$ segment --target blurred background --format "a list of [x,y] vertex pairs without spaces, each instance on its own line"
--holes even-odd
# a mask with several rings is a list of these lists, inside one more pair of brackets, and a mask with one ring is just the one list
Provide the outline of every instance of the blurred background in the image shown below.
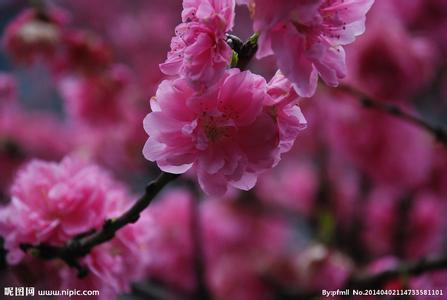
[[[393,115],[364,106],[359,99],[343,90],[321,86],[314,98],[302,100],[301,106],[309,125],[298,138],[292,151],[285,156],[277,167],[261,176],[256,187],[250,192],[231,191],[222,199],[208,199],[197,187],[192,176],[187,174],[163,193],[149,209],[153,219],[152,234],[147,247],[145,273],[129,290],[111,294],[122,299],[198,299],[196,291],[206,288],[209,299],[226,300],[299,299],[312,298],[312,292],[343,288],[351,276],[360,272],[381,272],[400,263],[447,253],[447,147],[439,142],[428,132]],[[21,166],[34,158],[58,162],[67,155],[78,155],[105,168],[137,194],[141,193],[146,182],[158,173],[156,166],[144,160],[141,151],[147,137],[142,127],[142,119],[150,111],[149,101],[163,77],[157,65],[165,60],[175,26],[180,22],[181,0],[61,0],[45,1],[45,7],[38,1],[0,0],[0,30],[2,38],[0,53],[0,199],[4,205],[10,201],[9,188]],[[366,32],[347,48],[348,76],[343,84],[361,91],[378,103],[391,104],[436,126],[447,128],[447,0],[377,0],[367,17]],[[393,279],[385,283],[382,288],[442,289],[447,286],[447,270]],[[8,267],[3,261],[1,273],[1,286],[48,285],[36,269],[23,266]],[[251,19],[245,7],[237,7],[235,34],[246,40],[252,33]],[[270,79],[276,71],[273,58],[252,62],[249,69]],[[447,299],[447,295],[425,296],[402,296],[406,299]],[[191,226],[196,217],[200,226]]]

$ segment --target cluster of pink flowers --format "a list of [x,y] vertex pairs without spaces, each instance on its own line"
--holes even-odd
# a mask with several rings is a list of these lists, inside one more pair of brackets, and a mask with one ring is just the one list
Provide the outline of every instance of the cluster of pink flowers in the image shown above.
[[291,1],[280,1],[273,3],[266,1],[240,1],[250,7],[254,20],[254,29],[259,35],[259,58],[275,53],[280,70],[267,85],[262,77],[248,72],[229,69],[233,51],[225,41],[227,32],[233,28],[235,1],[185,0],[183,4],[182,23],[177,27],[166,62],[160,65],[162,72],[177,78],[160,83],[156,97],[151,100],[152,112],[145,119],[144,126],[149,138],[142,152],[148,160],[157,162],[158,166],[166,172],[183,173],[192,167],[196,170],[201,187],[210,195],[223,195],[229,186],[247,190],[253,187],[259,174],[273,167],[279,162],[281,154],[291,149],[300,129],[304,128],[306,122],[297,104],[300,96],[309,97],[315,94],[318,74],[330,85],[336,86],[341,78],[345,76],[345,57],[342,45],[353,42],[354,37],[364,32],[365,16],[374,0],[332,1],[308,1],[304,3]]
[[145,157],[151,161],[156,161],[159,167],[165,172],[182,173],[193,167],[197,173],[199,182],[203,190],[209,195],[224,195],[230,186],[249,191],[255,184],[258,175],[264,171],[273,167],[279,162],[281,154],[290,150],[300,130],[305,127],[306,122],[298,106],[299,97],[289,80],[279,71],[268,84],[263,77],[237,68],[229,69],[232,50],[226,42],[225,35],[233,26],[235,1],[207,1],[183,1],[182,23],[177,27],[166,62],[160,65],[162,72],[178,78],[163,81],[151,103],[152,112],[145,118],[144,127],[149,136],[143,151]]
[[[116,62],[114,50],[111,44],[93,31],[75,28],[69,14],[64,10],[49,5],[44,9],[32,8],[24,11],[7,26],[3,40],[5,49],[18,63],[30,66],[37,62],[43,63],[50,72],[56,88],[64,101],[67,122],[73,134],[72,143],[80,151],[101,163],[116,169],[123,167],[141,168],[143,160],[139,154],[145,138],[144,131],[136,120],[141,120],[144,116],[141,103],[143,98],[141,89],[136,84],[137,78],[129,67]],[[104,155],[97,145],[100,139],[103,144],[105,140],[110,147],[117,149],[117,155]],[[119,155],[119,160],[115,159]]]
[[[105,171],[94,165],[90,165],[75,157],[67,157],[60,163],[53,163],[36,160],[32,161],[19,171],[16,180],[11,188],[11,203],[1,208],[0,213],[0,233],[4,238],[8,264],[15,265],[25,261],[25,254],[20,246],[24,243],[34,245],[45,243],[53,245],[62,245],[68,240],[76,236],[101,227],[106,218],[111,218],[121,213],[130,203],[130,197],[123,185],[117,182]],[[115,293],[126,290],[130,281],[142,276],[145,257],[141,255],[146,243],[149,232],[147,228],[149,219],[127,227],[119,232],[113,240],[98,247],[82,259],[82,263],[89,267],[91,272],[82,284],[90,284],[95,287]],[[72,288],[77,281],[75,272],[67,267],[60,270],[61,285]],[[103,299],[107,298],[105,292]]]
[[329,86],[337,86],[339,82],[346,74],[344,45],[352,43],[356,37],[364,32],[365,16],[375,0],[325,0],[303,1],[283,0],[274,2],[266,0],[245,0],[240,2],[248,5],[254,16],[253,28],[259,35],[259,50],[256,57],[260,58],[274,54],[279,68],[293,83],[299,95],[303,97],[310,97],[315,93],[319,75]]
[[166,62],[160,65],[161,71],[167,75],[173,76],[180,75],[186,79],[192,86],[199,90],[205,89],[219,79],[230,63],[232,55],[232,51],[230,47],[226,42],[226,33],[232,29],[234,20],[234,8],[235,4],[234,0],[226,0],[222,1],[210,0],[186,0],[183,2],[182,23],[176,27],[175,31],[176,35],[171,42],[171,50],[168,54]]
[[[384,101],[389,101],[435,125],[444,125],[447,88],[445,69],[447,7],[444,0],[189,0],[177,1],[155,0],[119,0],[99,1],[57,0],[24,11],[4,28],[3,45],[7,54],[31,72],[0,73],[0,233],[10,267],[3,273],[9,286],[34,286],[44,289],[100,289],[100,299],[112,299],[129,291],[129,283],[137,281],[182,298],[198,299],[203,285],[215,300],[270,300],[284,297],[298,300],[307,293],[345,288],[351,277],[364,272],[374,275],[404,262],[445,254],[446,236],[447,154],[430,134],[407,122]],[[123,227],[112,240],[97,246],[78,262],[89,269],[89,276],[77,279],[77,272],[59,260],[45,261],[21,250],[21,244],[63,245],[79,234],[102,227],[104,221],[122,214],[133,202],[127,188],[107,172],[114,172],[136,190],[160,169],[170,173],[186,173],[175,190],[163,190],[137,222]],[[447,285],[447,271],[387,280],[384,289],[441,289]],[[388,113],[367,106],[347,90],[351,87],[389,109]],[[248,66],[236,36],[249,37],[248,47],[259,50]],[[34,92],[33,85],[51,85],[52,95]],[[317,89],[319,77],[329,86],[346,85],[346,89]],[[206,196],[185,189],[196,180]],[[57,92],[64,103],[54,108],[51,103]],[[171,36],[182,6],[181,22]],[[48,102],[29,101],[35,97],[50,98]],[[51,113],[31,111],[50,108]],[[38,81],[27,78],[44,74]],[[256,186],[253,193],[241,193]],[[166,59],[166,45],[171,41]]]
[[229,186],[246,190],[251,189],[256,183],[257,175],[277,164],[282,153],[289,150],[299,131],[306,122],[297,105],[298,98],[288,81],[279,73],[275,77],[268,85],[264,78],[247,71],[241,72],[237,68],[226,71],[218,83],[210,88],[203,94],[197,94],[183,78],[165,81],[161,83],[156,95],[151,101],[152,112],[144,119],[144,127],[149,136],[144,148],[143,153],[148,160],[155,161],[164,172],[182,173],[193,167],[197,172],[199,183],[205,192],[212,195],[224,195]]

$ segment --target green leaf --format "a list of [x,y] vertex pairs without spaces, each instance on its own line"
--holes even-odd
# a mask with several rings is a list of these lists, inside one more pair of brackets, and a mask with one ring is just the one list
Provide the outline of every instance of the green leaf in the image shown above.
[[329,211],[325,210],[320,213],[319,220],[318,236],[321,241],[326,244],[330,244],[331,243],[335,233],[335,223],[334,219],[332,215]]
[[233,68],[237,66],[239,59],[238,53],[233,50],[233,52],[231,62],[231,67]]
[[258,33],[254,33],[251,37],[250,35],[249,42],[253,45],[254,45],[258,43],[259,34]]

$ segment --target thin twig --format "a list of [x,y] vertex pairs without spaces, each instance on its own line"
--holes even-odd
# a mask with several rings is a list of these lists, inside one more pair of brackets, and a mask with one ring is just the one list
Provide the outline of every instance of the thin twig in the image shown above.
[[375,100],[363,92],[356,89],[350,86],[344,85],[340,85],[337,89],[347,92],[352,95],[353,95],[361,102],[362,106],[366,108],[373,109],[384,112],[391,115],[395,116],[420,128],[426,131],[432,135],[437,141],[441,143],[447,148],[447,130],[441,127],[433,125],[421,118],[410,113],[405,111],[399,107],[395,105]]
[[87,275],[88,271],[84,266],[80,265],[78,259],[86,255],[96,246],[113,239],[117,231],[129,224],[134,223],[138,220],[142,211],[147,208],[158,193],[165,186],[180,175],[166,173],[162,172],[157,179],[151,182],[146,186],[145,193],[126,211],[120,216],[116,218],[106,220],[100,231],[93,232],[89,235],[79,238],[75,238],[67,242],[65,246],[56,246],[44,244],[37,245],[23,244],[21,246],[22,250],[39,257],[47,260],[60,259],[64,261],[70,266],[78,270],[78,276],[83,277]]

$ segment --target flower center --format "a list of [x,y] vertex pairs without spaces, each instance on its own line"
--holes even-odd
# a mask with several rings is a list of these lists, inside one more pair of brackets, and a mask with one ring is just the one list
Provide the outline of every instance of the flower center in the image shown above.
[[230,128],[226,123],[225,125],[225,120],[220,117],[210,116],[205,114],[200,120],[200,125],[207,140],[213,143],[220,141],[222,138],[229,137],[230,133]]
[[205,134],[209,141],[214,142],[215,142],[221,139],[221,137],[226,136],[227,130],[225,127],[219,127],[213,122],[209,122],[206,124],[204,124],[204,130]]

